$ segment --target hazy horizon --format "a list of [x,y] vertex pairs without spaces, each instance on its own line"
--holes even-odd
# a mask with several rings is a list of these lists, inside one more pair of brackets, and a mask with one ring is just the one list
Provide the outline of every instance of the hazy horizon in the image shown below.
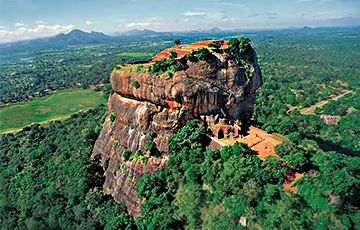
[[142,0],[120,1],[111,0],[101,1],[94,0],[73,2],[69,0],[59,1],[33,0],[0,0],[0,43],[51,36],[61,33],[67,33],[74,29],[80,29],[84,31],[96,31],[108,34],[127,31],[134,29],[148,29],[158,31],[175,31],[205,30],[215,27],[223,29],[275,29],[308,26],[312,27],[329,26],[343,26],[360,25],[360,3],[356,0],[302,0],[276,1],[256,0],[251,2],[230,0],[225,1],[215,0],[201,0],[196,2],[172,0],[146,1]]

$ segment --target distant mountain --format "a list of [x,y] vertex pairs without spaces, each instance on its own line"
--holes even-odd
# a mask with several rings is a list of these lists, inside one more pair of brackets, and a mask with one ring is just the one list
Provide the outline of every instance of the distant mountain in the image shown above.
[[146,29],[141,30],[135,29],[132,30],[120,33],[116,33],[112,35],[115,36],[141,36],[145,37],[152,36],[156,36],[160,34],[162,34],[155,31]]
[[258,29],[246,30],[242,29],[224,30],[217,27],[214,27],[209,30],[201,30],[201,29],[189,31],[165,32],[159,32],[147,29],[139,30],[136,29],[121,33],[112,34],[112,36],[106,35],[100,32],[87,32],[77,29],[73,30],[67,34],[60,34],[50,37],[41,38],[8,43],[0,43],[0,52],[13,52],[25,50],[37,50],[53,48],[63,48],[70,45],[79,45],[104,44],[116,42],[117,44],[130,42],[149,41],[172,41],[176,38],[181,39],[181,41],[186,43],[193,42],[200,39],[221,37],[226,36],[235,36],[240,33],[243,34],[247,32],[256,33],[269,31],[281,33],[282,32],[305,33],[317,33],[323,31],[336,31],[342,28],[353,29],[359,29],[359,26],[337,27],[315,27],[313,28],[306,26],[302,28],[268,29]]
[[304,30],[313,30],[313,28],[308,26],[305,26],[301,29]]
[[208,31],[211,32],[213,32],[216,33],[224,31],[222,30],[221,29],[217,27],[214,27]]
[[48,42],[50,43],[66,45],[73,45],[88,44],[103,43],[109,41],[113,41],[114,39],[110,36],[103,34],[103,33],[91,31],[90,33],[77,29],[75,29],[68,33],[69,34],[64,34],[62,33],[52,37],[48,38]]
[[44,48],[51,48],[64,47],[70,45],[81,45],[96,44],[105,43],[109,42],[116,41],[116,39],[112,37],[99,32],[90,31],[90,33],[77,29],[75,29],[67,34],[63,34],[63,33],[50,37],[35,39],[15,42],[9,43],[0,44],[0,48],[4,51],[23,48],[29,49]]

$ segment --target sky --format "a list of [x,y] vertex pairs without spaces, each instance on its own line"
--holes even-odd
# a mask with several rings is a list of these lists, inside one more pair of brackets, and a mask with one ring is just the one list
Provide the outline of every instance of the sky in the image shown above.
[[98,31],[107,34],[112,34],[116,32],[122,32],[134,29],[151,29],[157,31],[186,31],[199,29],[204,30],[216,27],[223,29],[267,29],[272,28],[332,26],[360,25],[360,0],[223,0],[98,0],[0,0],[0,43],[50,36],[60,33],[66,33],[76,28],[86,31]]

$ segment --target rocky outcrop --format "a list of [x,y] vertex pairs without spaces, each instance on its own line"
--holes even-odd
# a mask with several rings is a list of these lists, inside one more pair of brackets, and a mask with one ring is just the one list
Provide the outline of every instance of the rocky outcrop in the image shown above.
[[[99,137],[95,144],[92,157],[100,157],[102,164],[106,167],[104,188],[104,192],[113,196],[115,200],[125,203],[131,215],[136,216],[140,215],[140,206],[141,202],[136,196],[136,182],[144,172],[152,173],[159,167],[165,167],[168,150],[167,144],[169,136],[186,123],[188,119],[199,118],[208,126],[215,125],[220,117],[235,120],[242,124],[246,124],[252,114],[256,96],[256,91],[262,84],[262,78],[255,51],[250,47],[240,61],[236,56],[241,54],[229,50],[223,41],[202,41],[197,47],[197,43],[167,50],[168,54],[172,51],[182,55],[175,58],[182,68],[175,72],[171,69],[160,74],[154,74],[148,69],[153,65],[152,61],[122,66],[113,72],[110,77],[111,85],[115,93],[111,97],[108,103],[109,113]],[[196,50],[215,42],[220,42],[220,47],[208,48],[211,52],[211,60],[190,60],[188,53],[196,56]],[[149,141],[153,141],[156,145],[158,152],[156,157],[143,146]],[[147,155],[143,156],[139,153],[130,160],[124,160],[124,150],[130,150],[135,156],[138,149]],[[150,135],[150,130],[157,135]]]

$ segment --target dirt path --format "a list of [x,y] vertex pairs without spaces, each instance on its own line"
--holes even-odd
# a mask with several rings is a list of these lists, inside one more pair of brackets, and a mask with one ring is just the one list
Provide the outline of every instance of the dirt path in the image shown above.
[[347,94],[354,92],[351,90],[349,91],[348,91],[340,95],[330,99],[316,103],[316,104],[309,107],[307,107],[300,109],[300,113],[303,114],[314,114],[314,112],[317,107],[321,107],[328,103],[329,101],[333,100],[337,100],[346,95]]

